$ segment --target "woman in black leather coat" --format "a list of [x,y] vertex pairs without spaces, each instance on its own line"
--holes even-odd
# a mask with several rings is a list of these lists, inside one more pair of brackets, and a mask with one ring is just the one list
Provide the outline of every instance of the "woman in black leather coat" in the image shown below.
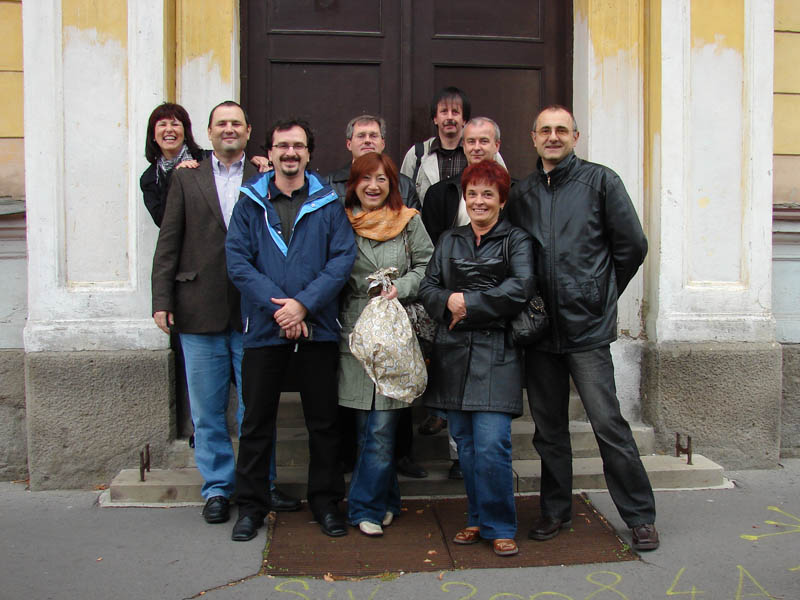
[[447,410],[450,431],[457,443],[469,505],[468,525],[455,536],[454,543],[471,544],[483,539],[493,540],[494,551],[501,556],[516,554],[516,518],[511,461],[511,419],[522,414],[521,355],[506,333],[507,322],[522,310],[534,289],[532,240],[529,235],[499,217],[507,199],[510,179],[505,169],[493,161],[483,161],[466,168],[462,176],[462,186],[470,224],[447,231],[440,237],[419,290],[419,296],[429,313],[438,323],[430,369],[428,406]]

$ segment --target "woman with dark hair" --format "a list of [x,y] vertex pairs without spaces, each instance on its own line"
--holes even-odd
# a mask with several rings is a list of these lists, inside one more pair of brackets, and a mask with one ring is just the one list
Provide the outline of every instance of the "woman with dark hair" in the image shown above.
[[343,290],[340,300],[340,321],[342,328],[340,346],[339,385],[339,405],[355,410],[358,444],[358,453],[348,493],[348,522],[367,536],[380,536],[400,511],[400,496],[394,457],[395,433],[402,409],[408,409],[407,403],[381,395],[359,361],[349,351],[349,335],[369,299],[366,276],[380,269],[395,267],[399,275],[390,290],[382,292],[383,297],[408,302],[416,299],[418,288],[433,250],[432,245],[417,210],[405,207],[399,194],[397,169],[388,155],[372,152],[357,158],[352,164],[345,199],[345,210],[354,230],[358,252],[350,277]]
[[[211,151],[201,149],[196,143],[193,138],[191,121],[187,112],[181,105],[165,102],[153,109],[148,121],[145,151],[146,160],[151,164],[140,177],[140,187],[143,193],[145,205],[151,215],[156,226],[160,227],[163,219],[170,179],[173,169],[183,167],[196,168],[199,162],[210,155]],[[268,161],[265,156],[253,156],[250,160],[262,173],[270,169]]]
[[153,110],[148,121],[145,155],[150,165],[140,177],[140,187],[143,193],[145,205],[151,215],[155,224],[160,227],[164,213],[169,182],[172,171],[178,164],[189,160],[201,161],[206,154],[195,142],[193,138],[190,118],[186,110],[178,104],[164,102]]
[[506,332],[507,322],[521,311],[534,290],[532,241],[529,235],[499,217],[507,200],[510,181],[507,171],[495,161],[483,161],[466,167],[461,182],[470,223],[445,232],[439,239],[419,290],[419,296],[431,317],[438,322],[429,374],[427,406],[447,411],[448,427],[457,445],[468,501],[467,527],[457,533],[453,541],[459,544],[474,544],[481,539],[492,540],[494,552],[502,557],[516,554],[516,517],[511,456],[511,419],[522,414],[521,353],[511,342]]

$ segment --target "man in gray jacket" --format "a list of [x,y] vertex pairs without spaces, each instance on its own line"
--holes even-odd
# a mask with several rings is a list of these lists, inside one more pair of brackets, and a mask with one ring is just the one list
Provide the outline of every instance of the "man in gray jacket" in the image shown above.
[[573,114],[562,106],[554,105],[544,108],[535,119],[531,138],[540,157],[535,171],[511,190],[507,211],[510,222],[528,231],[534,239],[535,271],[544,302],[553,322],[546,338],[526,348],[526,372],[529,403],[536,427],[533,443],[542,460],[541,491],[541,517],[529,532],[530,539],[549,540],[571,523],[572,462],[568,416],[570,376],[574,382],[596,436],[609,492],[623,520],[632,530],[632,546],[638,550],[654,550],[659,546],[652,489],[627,421],[622,417],[616,391],[610,345],[617,337],[617,300],[643,263],[648,244],[634,208],[619,176],[607,167],[577,158],[573,151],[579,135]]

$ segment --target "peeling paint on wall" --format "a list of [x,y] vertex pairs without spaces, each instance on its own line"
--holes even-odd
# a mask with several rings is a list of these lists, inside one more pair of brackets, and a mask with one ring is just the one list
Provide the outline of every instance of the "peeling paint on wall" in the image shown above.
[[713,45],[719,50],[730,49],[742,54],[744,49],[744,19],[745,9],[743,0],[691,0],[691,29],[692,47],[696,49],[706,45]]
[[78,31],[94,30],[97,43],[102,44],[112,40],[117,42],[123,47],[127,47],[127,0],[62,0],[62,26],[64,30],[64,44],[68,43],[72,35]]
[[202,64],[207,65],[208,74],[219,78],[223,83],[230,84],[231,74],[234,32],[238,24],[236,2],[229,0],[178,0],[178,51],[177,60],[181,70],[190,64],[198,65],[197,59],[202,58]]

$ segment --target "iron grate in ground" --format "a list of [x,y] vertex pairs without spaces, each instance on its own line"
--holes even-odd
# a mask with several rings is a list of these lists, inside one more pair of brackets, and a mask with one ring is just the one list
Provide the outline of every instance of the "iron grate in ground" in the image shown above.
[[403,500],[402,513],[380,538],[368,538],[352,527],[346,537],[328,538],[320,532],[306,506],[297,513],[278,513],[270,526],[262,573],[280,576],[304,576],[321,577],[328,575],[337,578],[379,576],[388,573],[411,572],[432,572],[457,569],[533,567],[637,560],[638,556],[618,536],[606,520],[592,505],[584,494],[573,496],[572,526],[545,543],[527,539],[527,530],[539,514],[539,496],[518,496],[516,500],[519,525],[517,539],[520,550],[518,555],[511,557],[497,557],[488,541],[468,546],[455,545],[451,539],[466,523],[466,498]]

